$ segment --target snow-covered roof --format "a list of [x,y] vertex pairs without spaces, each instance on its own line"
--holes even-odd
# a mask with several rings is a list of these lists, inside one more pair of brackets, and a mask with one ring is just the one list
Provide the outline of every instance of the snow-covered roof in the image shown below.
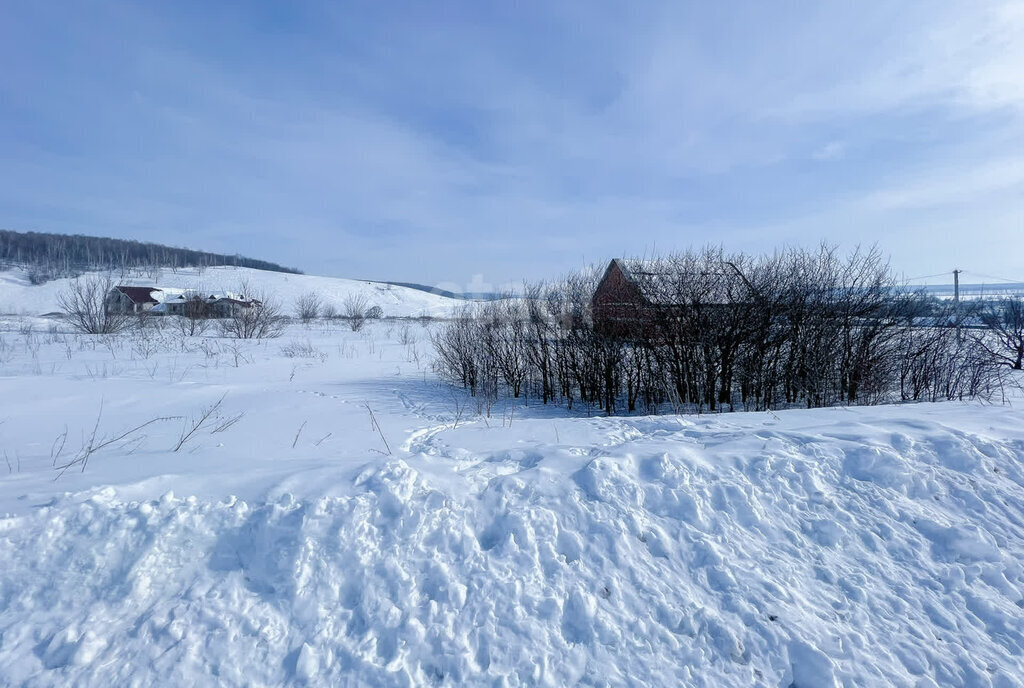
[[230,293],[212,293],[208,294],[204,293],[183,291],[164,300],[163,303],[176,303],[185,302],[194,299],[200,299],[208,303],[213,303],[226,300],[241,303],[248,303],[254,300]]
[[153,293],[161,291],[160,289],[154,286],[136,286],[118,285],[115,288],[135,304],[158,303],[158,299],[153,296]]

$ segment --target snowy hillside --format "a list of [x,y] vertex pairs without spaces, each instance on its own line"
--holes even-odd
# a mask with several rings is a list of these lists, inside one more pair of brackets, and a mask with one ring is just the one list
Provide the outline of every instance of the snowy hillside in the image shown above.
[[[302,294],[316,292],[325,304],[331,304],[340,312],[346,299],[353,294],[364,295],[369,306],[379,305],[386,317],[448,316],[456,305],[463,302],[415,289],[376,282],[284,273],[233,267],[164,269],[152,274],[136,274],[117,280],[117,284],[149,286],[179,291],[184,289],[215,293],[241,293],[243,283],[252,290],[265,293],[277,300],[286,313],[290,313],[295,302]],[[68,286],[69,279],[56,280],[35,286],[30,284],[25,270],[0,271],[0,314],[38,315],[58,310],[57,295]]]
[[[439,384],[431,374],[428,328],[382,321],[356,334],[332,324],[291,328],[280,340],[248,341],[182,336],[169,328],[100,339],[49,330],[45,320],[0,317],[0,543],[0,686],[178,685],[529,686],[603,685],[821,687],[840,686],[1020,686],[1024,670],[1024,424],[1018,406],[960,403],[692,417],[575,418],[534,404],[495,407],[489,417],[478,415],[474,401]],[[296,295],[319,283],[288,275]]]

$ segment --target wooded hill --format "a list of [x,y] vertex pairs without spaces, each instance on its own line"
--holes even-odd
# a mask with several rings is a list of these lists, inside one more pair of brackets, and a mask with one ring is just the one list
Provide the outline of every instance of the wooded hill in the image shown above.
[[87,270],[119,270],[160,266],[170,268],[189,267],[234,266],[301,275],[299,270],[285,267],[271,262],[234,255],[217,254],[138,241],[89,236],[0,230],[0,265],[14,265],[28,267],[31,282],[40,283],[56,278],[74,275]]

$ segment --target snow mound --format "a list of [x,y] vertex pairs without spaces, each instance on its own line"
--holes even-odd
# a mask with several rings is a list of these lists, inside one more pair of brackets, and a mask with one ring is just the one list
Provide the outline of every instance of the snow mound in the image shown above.
[[928,421],[913,427],[882,423],[849,437],[842,422],[783,430],[706,420],[690,423],[667,419],[559,421],[568,444],[544,444],[551,421],[523,419],[513,435],[475,425],[417,435],[404,456],[370,464],[352,482],[350,495],[301,498],[288,494],[254,502],[174,497],[126,502],[111,489],[57,499],[48,506],[0,521],[0,659],[7,685],[265,685],[662,685],[820,688],[834,686],[1016,686],[1024,672],[1024,442],[956,431]]

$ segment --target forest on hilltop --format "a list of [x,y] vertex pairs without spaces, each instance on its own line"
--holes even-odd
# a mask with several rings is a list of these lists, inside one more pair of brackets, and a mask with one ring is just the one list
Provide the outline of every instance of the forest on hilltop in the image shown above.
[[28,267],[31,282],[38,283],[91,270],[119,270],[155,267],[181,268],[188,267],[232,266],[287,273],[302,274],[298,269],[284,267],[275,263],[236,255],[218,254],[139,241],[78,235],[0,230],[0,265]]

